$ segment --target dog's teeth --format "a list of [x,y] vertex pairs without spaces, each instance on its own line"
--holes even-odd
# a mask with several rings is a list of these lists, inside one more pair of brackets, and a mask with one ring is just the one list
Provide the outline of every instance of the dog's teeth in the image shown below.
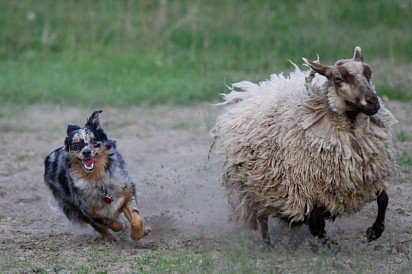
[[89,170],[93,169],[94,167],[94,163],[89,163],[91,164],[85,164],[84,167]]

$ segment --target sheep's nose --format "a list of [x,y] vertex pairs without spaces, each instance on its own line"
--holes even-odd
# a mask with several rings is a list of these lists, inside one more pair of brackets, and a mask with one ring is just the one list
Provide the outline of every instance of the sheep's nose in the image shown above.
[[371,106],[374,106],[378,105],[379,107],[379,101],[377,99],[373,98],[374,99],[366,99],[366,103]]
[[365,99],[367,106],[366,104],[366,109],[365,114],[369,115],[373,115],[377,113],[380,108],[380,104],[378,98],[376,97],[371,97],[373,98],[369,98]]

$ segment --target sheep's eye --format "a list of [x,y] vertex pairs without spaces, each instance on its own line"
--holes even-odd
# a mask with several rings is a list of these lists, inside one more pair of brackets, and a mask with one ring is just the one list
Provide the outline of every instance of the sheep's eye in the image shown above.
[[336,76],[334,79],[335,83],[339,83],[343,82],[343,78],[339,76]]

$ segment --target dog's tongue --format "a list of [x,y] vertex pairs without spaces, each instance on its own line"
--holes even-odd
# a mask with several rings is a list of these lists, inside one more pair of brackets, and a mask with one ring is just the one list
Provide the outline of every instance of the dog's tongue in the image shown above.
[[91,159],[83,161],[83,165],[84,164],[86,168],[93,168],[94,163],[98,162],[97,161],[96,158],[91,158]]

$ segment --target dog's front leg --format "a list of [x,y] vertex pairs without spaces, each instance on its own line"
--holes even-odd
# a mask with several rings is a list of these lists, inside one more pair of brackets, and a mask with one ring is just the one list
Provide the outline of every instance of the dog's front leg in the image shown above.
[[125,204],[123,208],[123,212],[125,216],[129,221],[131,224],[131,235],[130,235],[133,240],[138,240],[140,239],[149,233],[149,232],[144,230],[144,223],[138,212],[133,206],[131,203],[131,200],[128,200]]

